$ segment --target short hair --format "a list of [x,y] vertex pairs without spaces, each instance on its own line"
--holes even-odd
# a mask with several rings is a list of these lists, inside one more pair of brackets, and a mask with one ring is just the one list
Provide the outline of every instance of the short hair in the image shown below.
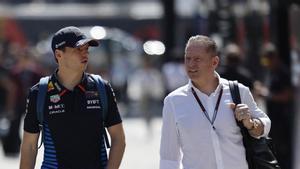
[[198,35],[190,37],[186,45],[185,50],[186,51],[188,46],[192,45],[190,44],[195,44],[199,46],[199,47],[203,47],[206,48],[207,52],[209,52],[214,56],[216,56],[218,52],[217,51],[217,47],[216,42],[212,39],[206,36],[202,35]]
[[[62,50],[60,51],[64,52],[66,51],[66,47],[62,47],[60,48],[56,49],[58,50]],[[54,52],[54,56],[56,63],[58,63],[58,59],[56,57],[55,50]]]

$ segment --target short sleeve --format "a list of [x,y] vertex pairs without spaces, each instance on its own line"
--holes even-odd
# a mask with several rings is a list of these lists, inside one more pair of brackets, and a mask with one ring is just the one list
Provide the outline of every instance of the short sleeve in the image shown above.
[[108,83],[105,84],[108,100],[108,109],[107,116],[105,120],[105,127],[108,127],[121,123],[122,121],[117,104],[116,98],[113,90],[110,84]]
[[26,101],[25,115],[24,122],[24,130],[30,133],[38,133],[40,131],[38,119],[37,121],[36,104],[36,102],[37,90],[30,89]]

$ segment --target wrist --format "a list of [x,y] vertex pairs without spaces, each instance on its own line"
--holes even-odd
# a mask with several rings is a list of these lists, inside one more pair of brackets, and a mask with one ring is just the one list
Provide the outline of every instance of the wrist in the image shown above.
[[257,129],[259,125],[259,120],[255,119],[251,119],[250,123],[253,125],[249,128],[247,128],[249,131]]

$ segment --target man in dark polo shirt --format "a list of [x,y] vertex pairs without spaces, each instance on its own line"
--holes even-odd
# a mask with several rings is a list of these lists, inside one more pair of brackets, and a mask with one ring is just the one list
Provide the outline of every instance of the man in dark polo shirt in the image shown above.
[[[88,50],[89,46],[98,46],[98,42],[92,39],[87,39],[85,35],[77,27],[65,27],[57,32],[52,39],[52,48],[59,68],[51,75],[48,85],[48,91],[45,99],[43,133],[44,131],[44,157],[41,169],[118,169],[122,159],[125,147],[125,138],[120,115],[117,106],[113,90],[109,84],[105,82],[106,93],[108,102],[108,111],[106,119],[102,118],[102,108],[100,99],[96,84],[89,74],[85,72],[88,60]],[[21,153],[20,169],[34,169],[37,152],[39,133],[39,123],[37,119],[36,107],[38,88],[38,84],[31,88],[27,99],[26,114],[24,122],[24,132]],[[111,139],[111,147],[108,158],[106,154],[105,142],[103,138],[103,120]]]

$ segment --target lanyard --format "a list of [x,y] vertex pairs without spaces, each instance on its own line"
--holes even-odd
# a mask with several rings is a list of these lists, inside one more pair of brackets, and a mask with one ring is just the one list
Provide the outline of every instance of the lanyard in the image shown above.
[[214,122],[216,118],[219,106],[223,91],[223,88],[221,88],[218,98],[217,102],[215,106],[213,117],[214,118],[210,119],[208,114],[205,108],[201,102],[198,96],[192,86],[191,90],[192,88],[192,92],[196,100],[203,112],[205,116],[208,120],[212,126],[212,127],[215,131]]

